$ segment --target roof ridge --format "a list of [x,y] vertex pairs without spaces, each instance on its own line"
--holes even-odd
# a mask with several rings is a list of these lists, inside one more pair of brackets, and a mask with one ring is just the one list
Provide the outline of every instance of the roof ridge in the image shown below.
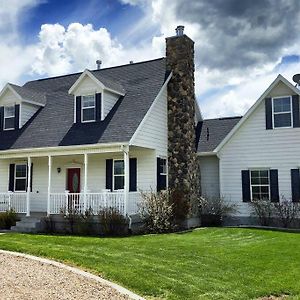
[[[165,57],[162,57],[158,58],[150,60],[138,62],[130,64],[130,63],[117,66],[115,66],[99,69],[101,70],[94,69],[96,70],[91,70],[87,69],[91,72],[106,70],[111,69],[117,68],[134,65],[151,62],[154,61],[161,60],[165,59]],[[85,71],[83,71],[79,72],[73,73],[61,75],[51,77],[47,77],[33,80],[31,80],[25,83],[22,87],[26,84],[32,82],[43,81],[51,79],[61,78],[71,76],[82,74]]]
[[204,119],[203,121],[219,120],[227,120],[241,118],[244,116],[231,116],[229,117],[222,117],[216,118]]

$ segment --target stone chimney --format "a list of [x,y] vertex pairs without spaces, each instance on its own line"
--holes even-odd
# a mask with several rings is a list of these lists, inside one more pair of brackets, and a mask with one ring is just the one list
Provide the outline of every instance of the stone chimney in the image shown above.
[[168,157],[169,179],[169,187],[184,192],[186,199],[192,204],[199,197],[200,191],[200,180],[199,165],[197,157],[196,145],[195,122],[195,99],[194,76],[194,42],[188,36],[184,34],[184,26],[178,26],[176,29],[176,35],[171,37],[166,38],[166,58],[167,70],[173,73],[172,77],[168,85]]

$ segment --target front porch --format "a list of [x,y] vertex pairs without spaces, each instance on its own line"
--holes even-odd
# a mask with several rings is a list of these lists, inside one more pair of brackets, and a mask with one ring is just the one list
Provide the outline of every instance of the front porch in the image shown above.
[[[110,149],[99,149],[89,152],[85,151],[79,154],[68,153],[53,154],[45,156],[12,157],[0,159],[0,212],[14,209],[17,213],[29,216],[33,213],[44,213],[48,215],[67,213],[70,209],[74,209],[79,213],[83,213],[87,210],[92,210],[93,214],[97,214],[105,208],[113,208],[119,211],[123,216],[138,214],[141,198],[140,190],[145,191],[155,186],[155,150],[133,147],[129,148],[119,147],[117,151]],[[2,179],[9,178],[6,181]]]

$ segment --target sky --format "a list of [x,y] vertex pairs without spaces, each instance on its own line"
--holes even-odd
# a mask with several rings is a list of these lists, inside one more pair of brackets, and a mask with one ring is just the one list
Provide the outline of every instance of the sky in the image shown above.
[[127,63],[132,60],[136,62],[165,56],[165,37],[174,36],[176,25],[185,25],[185,34],[195,41],[195,82],[196,96],[204,117],[209,118],[243,115],[275,79],[279,73],[292,82],[292,76],[300,71],[300,0],[133,0],[0,0],[0,88],[8,82],[22,85],[29,80],[71,73],[96,68],[95,60],[101,59],[103,68]]

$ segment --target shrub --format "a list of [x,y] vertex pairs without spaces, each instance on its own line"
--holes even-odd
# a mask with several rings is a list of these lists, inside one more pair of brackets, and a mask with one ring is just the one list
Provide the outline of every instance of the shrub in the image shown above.
[[254,200],[250,203],[252,207],[254,215],[255,215],[258,217],[260,225],[265,226],[270,226],[272,219],[274,215],[274,203],[272,203],[268,198],[267,200],[263,199],[261,200]]
[[43,228],[45,232],[45,233],[52,234],[56,232],[55,221],[53,220],[53,216],[49,215],[51,216],[47,216],[42,219]]
[[116,236],[124,235],[128,233],[128,223],[127,219],[114,208],[107,208],[102,210],[101,210],[98,215],[99,215],[100,228],[101,234],[105,235]]
[[300,207],[299,203],[294,203],[291,201],[286,200],[284,196],[282,196],[280,203],[274,203],[275,214],[277,215],[280,220],[282,226],[286,228],[291,227],[292,224],[297,217],[299,217]]
[[79,233],[85,235],[89,235],[93,234],[93,222],[94,216],[92,208],[88,208],[84,213],[81,213],[78,219],[78,229]]
[[145,229],[149,232],[156,233],[170,232],[175,229],[173,207],[174,204],[170,201],[170,191],[162,191],[158,193],[154,192],[152,190],[146,193],[142,192],[142,202],[140,206],[140,210],[139,212],[140,216],[143,221]]
[[65,210],[62,210],[61,212],[66,220],[67,220],[69,227],[70,228],[66,229],[66,233],[68,231],[72,234],[74,234],[76,231],[75,225],[77,224],[77,226],[80,219],[80,214],[78,210],[75,208],[71,207]]
[[18,219],[16,212],[13,210],[8,210],[10,211],[2,212],[0,214],[0,229],[9,229],[13,226],[15,226]]
[[223,197],[200,197],[200,202],[199,204],[201,220],[202,226],[221,226],[223,222],[225,216],[237,212],[236,205],[231,203],[226,202]]

